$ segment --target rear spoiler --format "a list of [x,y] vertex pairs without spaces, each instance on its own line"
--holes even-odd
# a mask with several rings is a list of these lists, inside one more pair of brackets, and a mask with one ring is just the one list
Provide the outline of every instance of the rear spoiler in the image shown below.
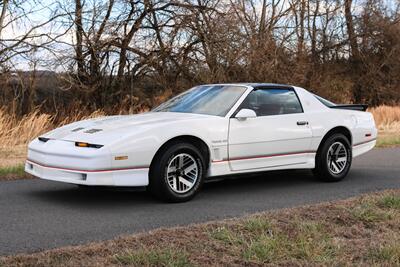
[[329,108],[338,109],[346,109],[350,110],[365,111],[367,110],[368,106],[367,104],[341,104],[333,106],[332,106]]

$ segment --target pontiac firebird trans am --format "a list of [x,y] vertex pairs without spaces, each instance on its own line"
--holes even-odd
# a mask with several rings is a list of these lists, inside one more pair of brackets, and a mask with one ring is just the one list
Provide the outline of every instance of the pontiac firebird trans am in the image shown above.
[[370,113],[366,112],[366,105],[336,105],[299,87],[274,84],[212,84],[195,87],[173,98],[151,111],[141,114],[103,117],[76,122],[51,131],[34,140],[29,144],[27,161],[25,167],[26,172],[43,179],[65,182],[85,186],[115,186],[146,187],[157,197],[167,201],[177,202],[190,200],[198,191],[206,178],[243,173],[288,169],[312,169],[314,174],[323,181],[333,182],[343,179],[349,171],[353,157],[359,156],[375,147],[377,132],[373,117]]

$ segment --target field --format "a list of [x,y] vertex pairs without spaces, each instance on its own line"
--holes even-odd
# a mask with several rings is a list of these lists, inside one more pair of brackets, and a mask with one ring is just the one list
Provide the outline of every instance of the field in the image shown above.
[[370,110],[374,116],[379,132],[377,146],[382,147],[386,146],[399,145],[400,143],[400,107],[379,106]]
[[371,193],[351,199],[257,214],[249,216],[222,221],[169,229],[161,229],[146,233],[121,237],[114,240],[79,246],[62,248],[31,254],[23,254],[0,258],[0,266],[201,266],[264,266],[268,265],[279,266],[350,266],[400,266],[400,190],[392,190],[378,193]]
[[[0,179],[28,178],[29,176],[24,174],[21,170],[26,156],[26,146],[29,141],[43,133],[55,128],[71,122],[93,117],[103,116],[107,114],[102,110],[98,110],[92,113],[82,113],[78,112],[61,120],[53,115],[40,113],[36,111],[19,118],[18,118],[0,109],[0,140],[2,140],[0,147]],[[400,106],[380,106],[372,109],[368,110],[373,113],[379,132],[377,146],[382,147],[391,146],[400,144]],[[123,114],[122,110],[118,113]]]

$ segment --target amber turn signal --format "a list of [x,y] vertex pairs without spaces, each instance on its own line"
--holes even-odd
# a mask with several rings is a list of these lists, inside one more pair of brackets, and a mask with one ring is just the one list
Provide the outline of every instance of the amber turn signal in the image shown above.
[[76,142],[76,146],[81,147],[88,147],[88,143],[78,142]]
[[80,147],[87,147],[96,148],[100,148],[104,145],[91,144],[83,142],[75,142],[75,146]]
[[118,160],[127,160],[128,158],[128,156],[115,156],[115,158],[113,159]]

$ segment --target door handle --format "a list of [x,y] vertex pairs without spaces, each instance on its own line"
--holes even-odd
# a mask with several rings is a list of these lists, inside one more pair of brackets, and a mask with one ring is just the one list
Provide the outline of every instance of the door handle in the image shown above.
[[308,121],[299,121],[298,120],[297,125],[301,126],[299,125],[308,125]]

